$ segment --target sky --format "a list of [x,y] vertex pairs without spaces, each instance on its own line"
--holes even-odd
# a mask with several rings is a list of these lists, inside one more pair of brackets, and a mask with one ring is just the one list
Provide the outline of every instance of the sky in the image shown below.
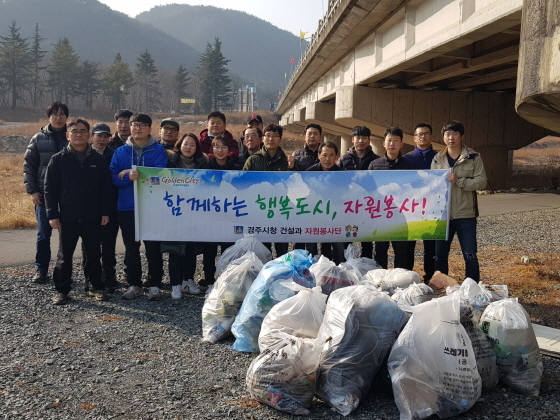
[[127,14],[132,17],[149,10],[155,6],[175,3],[182,4],[212,6],[243,11],[256,16],[292,33],[299,36],[301,31],[308,32],[307,37],[314,33],[317,28],[319,21],[327,10],[328,0],[208,0],[204,1],[198,0],[98,0],[114,10]]

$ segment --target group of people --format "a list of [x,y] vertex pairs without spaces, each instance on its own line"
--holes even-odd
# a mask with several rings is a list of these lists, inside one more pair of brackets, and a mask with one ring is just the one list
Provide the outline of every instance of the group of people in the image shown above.
[[[147,280],[143,285],[140,245],[135,239],[135,214],[133,184],[139,175],[134,166],[198,169],[263,171],[309,171],[450,169],[448,180],[451,184],[449,236],[447,240],[424,241],[424,261],[425,281],[429,280],[436,270],[448,274],[448,256],[454,235],[458,236],[466,266],[466,276],[478,281],[480,276],[476,245],[477,190],[486,187],[486,177],[481,156],[464,144],[464,127],[458,120],[447,123],[441,131],[446,147],[437,154],[432,147],[432,127],[426,123],[417,124],[414,134],[415,150],[402,156],[403,131],[395,127],[387,128],[384,138],[385,155],[380,157],[372,151],[370,130],[363,125],[352,129],[352,146],[343,156],[334,142],[323,142],[322,126],[310,123],[305,129],[305,146],[288,157],[281,147],[283,128],[275,124],[264,125],[260,115],[250,115],[241,139],[235,139],[227,129],[225,114],[218,111],[209,113],[205,129],[199,135],[188,133],[180,135],[180,124],[172,118],[162,119],[159,129],[159,140],[152,136],[152,118],[147,114],[121,110],[114,114],[117,130],[113,135],[108,125],[101,123],[92,126],[82,118],[69,121],[69,107],[57,101],[47,108],[48,124],[31,139],[24,157],[24,184],[35,205],[38,228],[34,283],[47,283],[51,256],[50,243],[52,229],[58,229],[60,238],[53,278],[56,294],[52,302],[57,305],[67,304],[72,284],[72,259],[78,240],[82,239],[83,265],[87,293],[98,301],[107,300],[117,287],[115,248],[119,227],[125,248],[124,263],[128,288],[122,295],[123,300],[143,296],[143,286],[148,286],[148,300],[160,300],[164,265],[162,253],[169,252],[168,269],[173,299],[180,299],[183,294],[201,294],[201,287],[210,289],[215,280],[215,260],[219,246],[223,250],[232,243],[144,241],[148,270]],[[322,254],[337,263],[344,262],[344,243],[295,243],[294,248],[306,249],[313,255]],[[392,241],[395,267],[413,270],[415,241]],[[383,267],[387,269],[389,242],[362,243],[362,256],[373,258]],[[264,244],[279,257],[288,251],[288,243]],[[196,257],[202,253],[204,278],[195,283]]]

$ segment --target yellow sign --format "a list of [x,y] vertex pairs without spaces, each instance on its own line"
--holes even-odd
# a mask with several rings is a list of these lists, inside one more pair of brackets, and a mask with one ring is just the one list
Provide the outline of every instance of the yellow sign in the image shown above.
[[188,98],[181,98],[181,104],[192,104],[196,103],[196,99]]

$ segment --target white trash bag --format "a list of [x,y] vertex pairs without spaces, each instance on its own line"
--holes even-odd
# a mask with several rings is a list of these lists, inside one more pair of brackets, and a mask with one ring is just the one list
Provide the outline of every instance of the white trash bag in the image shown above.
[[272,255],[268,248],[252,234],[245,234],[243,238],[238,239],[233,245],[222,251],[221,256],[216,265],[216,271],[215,276],[219,277],[232,261],[244,255],[250,251],[254,252],[259,259],[261,260],[263,265],[272,260]]
[[432,288],[424,283],[414,283],[403,289],[398,288],[391,297],[404,311],[410,311],[410,308],[431,300],[435,297],[435,293]]
[[202,340],[208,342],[215,343],[227,335],[231,332],[231,327],[247,293],[263,266],[263,264],[254,252],[250,251],[241,257],[231,262],[224,272],[220,275],[209,295],[206,297],[202,311]]
[[283,333],[279,333],[275,344],[266,348],[253,360],[248,369],[246,377],[246,384],[251,395],[255,399],[276,409],[296,415],[307,415],[312,401],[316,385],[316,381],[318,361],[318,350],[315,346],[314,340],[296,337]]
[[393,387],[395,401],[400,413],[400,420],[411,419],[419,420],[435,415],[444,418],[455,416],[470,409],[481,395],[481,380],[478,371],[474,351],[469,336],[460,322],[460,300],[450,296],[431,300],[415,307],[412,316],[394,344],[388,359],[388,368]]
[[317,286],[321,286],[322,291],[325,295],[329,295],[336,289],[349,286],[354,285],[359,283],[359,279],[354,272],[340,265],[338,266],[333,262],[322,255],[317,262],[309,268],[314,277],[315,277]]
[[327,296],[321,292],[321,287],[315,287],[312,289],[303,289],[298,291],[296,295],[289,298],[275,305],[264,318],[258,340],[259,348],[261,352],[266,348],[276,343],[283,334],[287,334],[295,337],[310,338],[315,339],[322,323],[326,306],[326,302]]
[[345,251],[345,257],[346,261],[338,265],[353,271],[356,275],[358,279],[361,279],[368,271],[382,268],[376,261],[370,258],[364,257],[357,257],[360,253],[360,248],[350,243]]
[[516,299],[508,298],[490,304],[481,316],[479,326],[492,342],[496,351],[499,376],[501,381],[516,391],[529,396],[538,396],[543,372],[543,366],[538,343],[528,314]]
[[418,284],[422,282],[419,274],[414,271],[407,270],[402,268],[395,268],[391,269],[378,269],[372,270],[367,273],[361,279],[362,283],[366,283],[374,285],[376,287],[381,288],[381,290],[386,291],[391,295],[395,292],[397,288],[405,289],[410,285],[416,283]]
[[317,337],[317,345],[322,346],[317,383],[317,395],[342,415],[348,415],[354,410],[368,393],[374,377],[385,362],[386,357],[408,317],[388,295],[368,285],[357,285],[335,290],[329,297],[324,319]]

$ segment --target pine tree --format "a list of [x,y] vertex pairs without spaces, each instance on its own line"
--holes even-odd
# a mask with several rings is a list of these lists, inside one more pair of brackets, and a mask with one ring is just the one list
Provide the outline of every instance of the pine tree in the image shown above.
[[41,73],[45,70],[46,66],[42,66],[42,62],[46,51],[41,49],[41,42],[45,40],[45,38],[41,37],[39,33],[39,26],[36,22],[35,31],[32,40],[31,51],[30,51],[32,59],[31,72],[31,77],[29,90],[31,95],[31,100],[34,107],[38,106],[39,99],[42,95],[41,82]]
[[180,107],[180,102],[181,98],[185,98],[187,95],[187,89],[190,82],[189,72],[184,68],[182,64],[181,64],[176,72],[174,77],[176,98],[177,109],[181,108]]
[[89,61],[85,60],[80,67],[79,78],[79,94],[85,103],[86,109],[92,110],[93,106],[93,102],[98,95],[99,95],[102,84],[100,78],[99,63]]
[[157,109],[160,102],[157,96],[160,94],[159,89],[158,71],[155,65],[155,63],[151,55],[147,49],[138,57],[135,71],[137,84],[142,88],[142,97],[139,108],[148,111],[158,110]]
[[0,78],[3,79],[5,89],[9,91],[11,95],[11,108],[14,109],[17,105],[18,100],[22,98],[22,93],[26,88],[30,78],[31,55],[28,42],[28,38],[22,38],[19,32],[20,28],[16,27],[16,21],[12,21],[9,31],[9,36],[0,36]]
[[106,69],[102,84],[105,96],[111,99],[111,110],[117,110],[125,107],[125,99],[134,82],[133,78],[133,74],[129,67],[129,65],[123,62],[120,53],[117,54],[112,64]]
[[68,104],[70,98],[79,92],[78,86],[79,72],[79,56],[73,52],[75,51],[67,38],[62,38],[55,45],[51,57],[51,61],[47,69],[49,76],[47,84],[53,95],[53,99],[63,100]]
[[205,52],[201,54],[199,61],[198,73],[200,82],[200,110],[204,113],[219,109],[226,106],[229,98],[229,86],[231,81],[227,74],[227,65],[231,60],[226,59],[221,52],[221,43],[219,38],[215,38],[214,45],[207,43]]

